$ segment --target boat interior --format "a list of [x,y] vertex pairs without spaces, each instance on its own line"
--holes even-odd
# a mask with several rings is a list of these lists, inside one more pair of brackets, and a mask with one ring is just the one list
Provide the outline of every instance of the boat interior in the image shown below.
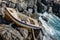
[[[24,13],[17,12],[15,9],[11,8],[6,8],[5,11],[9,12],[4,14],[9,15],[7,16],[11,17],[12,20],[13,18],[19,21],[32,26],[36,26],[36,27],[40,28],[39,25],[39,24],[37,20],[32,18],[28,16],[23,14]],[[15,22],[14,19],[13,21]]]

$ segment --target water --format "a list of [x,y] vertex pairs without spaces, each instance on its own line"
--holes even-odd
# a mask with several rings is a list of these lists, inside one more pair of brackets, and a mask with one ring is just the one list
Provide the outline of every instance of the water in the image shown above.
[[[43,40],[60,40],[60,18],[59,18],[53,14],[50,13],[49,15],[47,12],[45,12],[41,15],[40,15],[39,19],[42,23],[42,27],[43,25],[45,35],[46,35]],[[46,21],[44,20],[41,16],[42,16],[48,20]],[[51,39],[51,37],[52,37],[52,38]]]

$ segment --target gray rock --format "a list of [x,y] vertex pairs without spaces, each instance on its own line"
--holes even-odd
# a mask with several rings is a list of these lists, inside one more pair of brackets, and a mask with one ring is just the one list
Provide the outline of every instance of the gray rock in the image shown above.
[[0,36],[1,40],[23,40],[23,38],[19,32],[13,28],[9,26],[4,24],[0,24]]
[[23,34],[21,35],[26,39],[28,36],[28,29],[22,28],[20,27],[16,27],[16,29],[21,33],[19,34]]
[[19,12],[23,12],[24,10],[21,6],[21,4],[17,3],[16,2],[15,6],[18,10]]

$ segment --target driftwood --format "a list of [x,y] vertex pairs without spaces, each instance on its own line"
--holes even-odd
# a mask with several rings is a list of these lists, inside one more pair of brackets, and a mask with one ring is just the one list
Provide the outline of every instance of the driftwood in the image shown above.
[[37,40],[35,37],[34,30],[32,28],[32,40]]

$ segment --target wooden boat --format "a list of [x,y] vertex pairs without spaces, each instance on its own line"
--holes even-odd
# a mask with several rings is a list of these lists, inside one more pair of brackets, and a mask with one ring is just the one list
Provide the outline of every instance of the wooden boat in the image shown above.
[[40,27],[38,21],[30,17],[28,17],[28,16],[18,12],[14,9],[12,8],[5,8],[5,10],[6,18],[10,20],[11,21],[12,21],[18,25],[23,27],[28,28],[39,29]]

